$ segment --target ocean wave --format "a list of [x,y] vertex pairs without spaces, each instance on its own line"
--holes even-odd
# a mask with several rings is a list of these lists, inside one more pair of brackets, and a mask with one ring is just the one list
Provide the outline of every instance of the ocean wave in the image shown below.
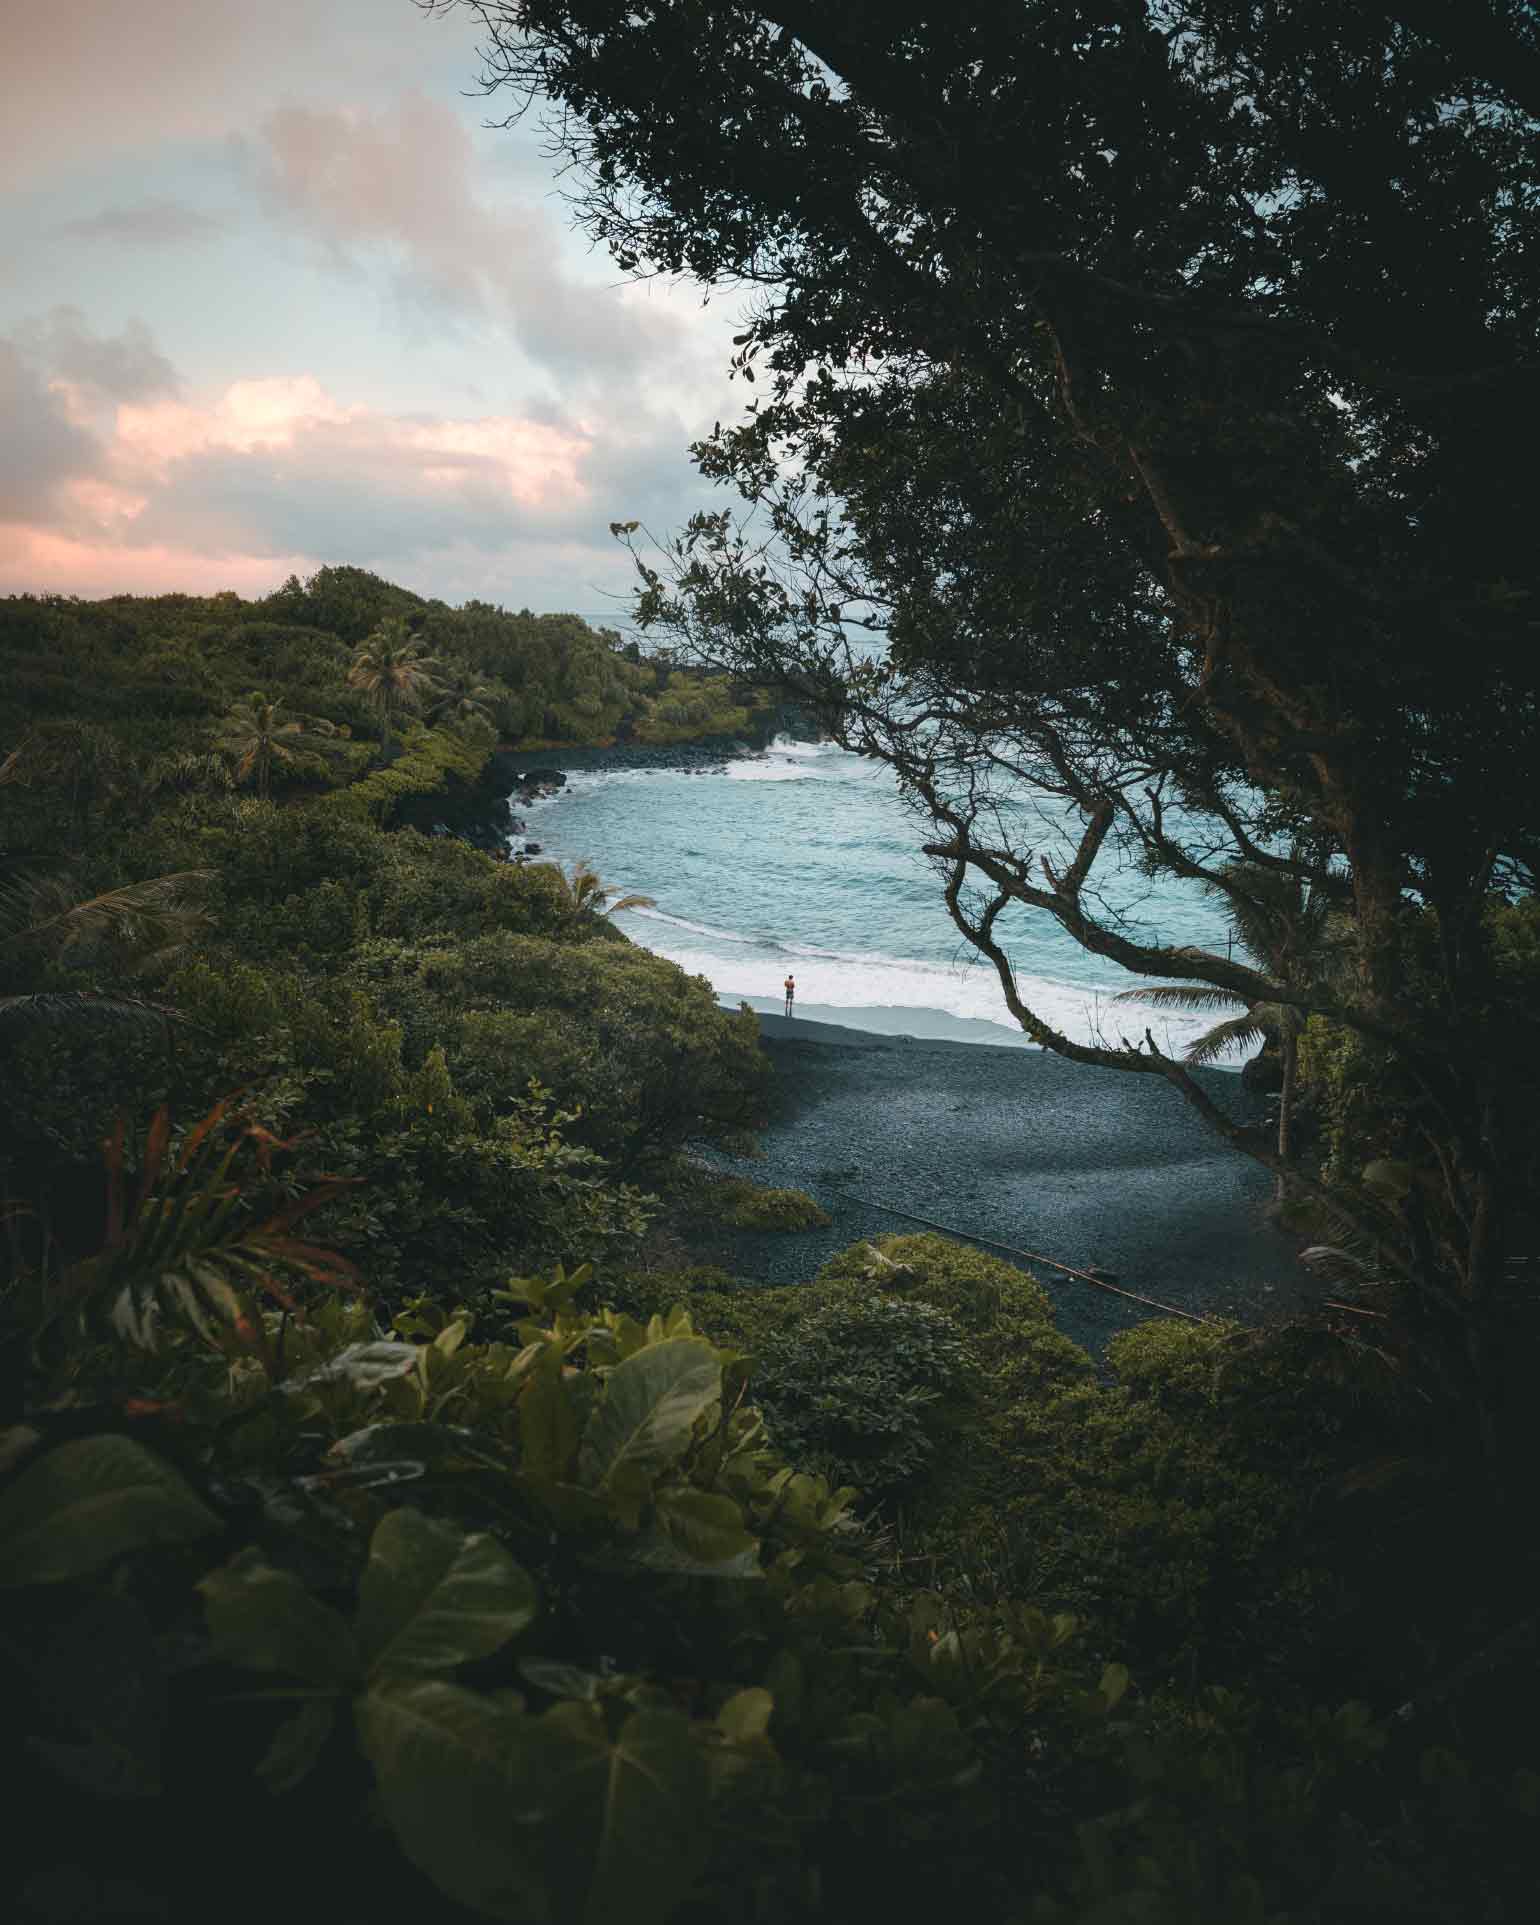
[[646,908],[639,907],[625,911],[619,919],[623,922],[634,916],[649,923],[658,923],[704,937],[710,940],[731,945],[764,946],[768,939],[697,923],[654,907]]
[[[804,945],[793,958],[799,1004],[855,1010],[866,1008],[926,1009],[1016,1030],[994,972],[984,965],[947,965],[838,952],[810,952]],[[1114,993],[1050,977],[1018,975],[1019,991],[1028,1007],[1073,1041],[1118,1047],[1124,1036],[1140,1037],[1148,1024],[1165,1052],[1177,1054],[1209,1025],[1205,1017],[1117,1004]],[[648,931],[644,944],[692,974],[705,977],[722,998],[781,998],[787,953],[767,954],[754,938],[731,937],[734,955],[673,938],[662,929]],[[704,932],[713,945],[721,940],[721,931]],[[1239,1068],[1241,1057],[1217,1067]],[[681,918],[648,918],[677,925]]]
[[778,736],[758,755],[742,758],[728,764],[726,772],[729,779],[738,782],[786,783],[844,781],[869,778],[873,767],[832,742],[809,744]]

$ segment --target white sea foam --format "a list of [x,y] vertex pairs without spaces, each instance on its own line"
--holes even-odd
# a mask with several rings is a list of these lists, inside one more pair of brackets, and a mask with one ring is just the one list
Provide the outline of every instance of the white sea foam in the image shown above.
[[[891,869],[892,844],[901,822],[878,767],[832,745],[777,739],[765,753],[738,758],[685,784],[654,767],[572,770],[566,786],[537,807],[545,860],[591,859],[616,896],[635,891],[657,898],[654,907],[621,912],[615,920],[632,940],[707,980],[723,999],[751,998],[778,1003],[788,969],[796,974],[799,1005],[849,1011],[853,1027],[883,1027],[878,1011],[930,1011],[1018,1035],[993,970],[981,962],[945,959],[956,945],[929,892],[918,898]],[[1129,977],[1067,946],[1063,977],[1037,937],[1032,969],[1017,977],[1026,1004],[1072,1040],[1116,1045],[1150,1028],[1161,1048],[1179,1054],[1213,1019],[1115,1001]],[[1214,940],[1192,917],[1210,912],[1205,902],[1165,904],[1179,937]],[[725,788],[727,781],[825,784],[825,793],[794,787],[755,796]],[[866,949],[867,930],[881,929],[894,949],[922,943],[931,960]],[[810,851],[805,899],[784,858],[788,841]],[[828,932],[828,941],[794,940],[789,931]],[[766,844],[783,859],[772,869],[760,855]],[[835,865],[851,850],[848,880]]]
[[774,739],[767,749],[758,755],[740,758],[729,763],[726,772],[730,780],[775,783],[841,780],[866,773],[866,764],[833,743],[804,743],[782,736]]
[[[855,1011],[870,1008],[930,1009],[1016,1031],[994,971],[985,965],[945,966],[904,959],[813,950],[797,945],[773,946],[712,930],[692,941],[681,919],[628,911],[618,919],[639,942],[693,974],[705,977],[721,998],[780,998],[788,966],[795,975],[799,1002]],[[1017,989],[1029,1007],[1072,1040],[1118,1046],[1124,1036],[1140,1037],[1148,1025],[1163,1049],[1176,1054],[1209,1025],[1207,1019],[1117,1003],[1112,995],[1053,978],[1020,976]],[[632,915],[646,916],[647,928],[629,927]]]

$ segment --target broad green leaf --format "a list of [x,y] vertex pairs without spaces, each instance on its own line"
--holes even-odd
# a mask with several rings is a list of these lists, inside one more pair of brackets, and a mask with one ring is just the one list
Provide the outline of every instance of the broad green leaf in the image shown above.
[[314,1766],[336,1724],[337,1700],[329,1696],[305,1700],[280,1727],[266,1753],[256,1768],[256,1775],[273,1795],[284,1793],[302,1781]]
[[351,1343],[325,1363],[286,1381],[280,1388],[292,1392],[321,1383],[346,1382],[356,1389],[366,1390],[410,1373],[415,1369],[422,1353],[420,1346],[389,1340]]
[[671,1466],[687,1449],[696,1420],[720,1395],[722,1369],[713,1347],[701,1340],[681,1337],[640,1349],[609,1372],[604,1397],[588,1418],[581,1453],[582,1481],[592,1489],[608,1483],[623,1468],[654,1476]]
[[532,1842],[528,1832],[517,1829],[509,1775],[510,1755],[527,1720],[485,1697],[436,1679],[396,1680],[370,1689],[354,1703],[360,1745],[374,1769],[381,1804],[404,1854],[450,1898],[487,1917],[521,1924],[549,1918],[542,1891],[531,1875]]
[[551,1344],[543,1346],[519,1397],[519,1415],[522,1468],[532,1476],[560,1479],[566,1474],[579,1440],[577,1417],[563,1381],[563,1354],[559,1345]]
[[433,1340],[431,1348],[445,1356],[453,1356],[463,1344],[467,1333],[467,1326],[463,1320],[457,1320],[447,1325]]
[[154,1545],[186,1542],[219,1530],[219,1522],[175,1470],[128,1438],[108,1435],[63,1444],[31,1464],[0,1497],[0,1587],[66,1581],[96,1568],[123,1553]]
[[538,1606],[533,1583],[503,1547],[488,1534],[464,1535],[409,1508],[390,1512],[375,1529],[361,1586],[357,1633],[372,1677],[424,1675],[451,1670],[462,1662],[489,1655],[531,1622]]
[[635,1711],[611,1742],[600,1706],[568,1702],[553,1707],[539,1723],[551,1749],[544,1763],[541,1837],[557,1917],[566,1925],[654,1924],[667,1918],[693,1882],[706,1850],[708,1769],[686,1719],[676,1711]]
[[1127,1691],[1130,1681],[1130,1674],[1127,1666],[1120,1663],[1107,1663],[1101,1675],[1098,1690],[1108,1712],[1115,1708]]
[[426,1422],[386,1423],[373,1424],[333,1443],[326,1457],[351,1469],[410,1460],[422,1464],[428,1471],[441,1472],[462,1469],[508,1469],[508,1460],[471,1431],[448,1425]]
[[338,1613],[319,1601],[296,1575],[268,1564],[257,1549],[251,1547],[201,1580],[198,1587],[204,1597],[209,1630],[217,1654],[233,1664],[297,1677],[311,1684],[341,1690],[355,1683],[362,1672],[356,1645],[347,1623]]
[[519,1659],[518,1670],[527,1682],[554,1697],[578,1699],[588,1701],[596,1698],[603,1680],[597,1675],[565,1661],[536,1657]]
[[770,1692],[760,1687],[753,1687],[739,1692],[727,1701],[716,1714],[716,1722],[729,1739],[739,1743],[749,1742],[767,1736],[775,1702]]
[[746,1529],[737,1503],[723,1494],[686,1487],[659,1492],[655,1509],[661,1529],[691,1558],[707,1570],[736,1564],[756,1549],[756,1541]]
[[1388,1198],[1398,1200],[1408,1195],[1415,1179],[1415,1171],[1412,1165],[1404,1161],[1391,1158],[1378,1158],[1365,1165],[1360,1177],[1365,1187]]

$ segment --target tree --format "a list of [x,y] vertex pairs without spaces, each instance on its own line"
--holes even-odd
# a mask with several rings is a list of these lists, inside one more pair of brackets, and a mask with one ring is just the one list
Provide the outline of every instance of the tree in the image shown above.
[[410,632],[404,617],[387,617],[358,648],[347,677],[348,685],[371,697],[380,715],[382,748],[389,748],[393,715],[402,709],[416,710],[436,688],[437,661]]
[[[1307,985],[1326,974],[1334,899],[1321,884],[1302,888],[1296,877],[1255,865],[1227,865],[1224,892],[1232,912],[1242,954],[1254,969],[1284,982]],[[1238,1009],[1242,1012],[1219,1022],[1190,1043],[1183,1056],[1192,1065],[1212,1064],[1237,1049],[1277,1041],[1281,1071],[1277,1141],[1276,1201],[1284,1202],[1293,1155],[1293,1127],[1303,1018],[1296,1006],[1257,1000],[1247,1002],[1227,991],[1199,983],[1138,988],[1122,992],[1117,1000],[1188,1011]]]
[[[1519,0],[1443,9],[1407,0],[1036,0],[1036,4],[744,4],[488,1],[486,85],[552,101],[581,221],[628,268],[759,289],[734,370],[769,381],[748,414],[697,450],[704,473],[738,488],[752,514],[697,517],[660,564],[642,555],[641,619],[737,671],[772,676],[825,711],[851,746],[886,760],[932,828],[927,843],[959,931],[997,971],[1007,1005],[1033,1038],[1082,1063],[1165,1077],[1239,1147],[1278,1171],[1277,1150],[1241,1133],[1151,1035],[1115,1049],[1073,1042],[1025,1003],[1010,960],[1013,917],[1046,914],[1088,948],[1142,974],[1319,1015],[1377,1040],[1420,1090],[1419,1147],[1440,1193],[1433,1232],[1405,1217],[1392,1241],[1365,1200],[1387,1261],[1459,1305],[1478,1403],[1485,1401],[1515,1179],[1502,1147],[1534,1072],[1490,965],[1489,896],[1533,891],[1540,837],[1532,777],[1539,747],[1531,447],[1540,373],[1535,174],[1540,38]],[[1308,890],[1340,864],[1352,891],[1352,980],[1286,981],[1237,959],[1174,948],[1108,911],[1100,880],[1116,860],[1221,888],[1236,862],[1269,869]],[[1061,799],[1075,833],[1024,832],[1023,789]],[[1437,929],[1437,979],[1413,985],[1406,950],[1427,922]]]
[[436,697],[428,711],[429,719],[446,721],[464,728],[491,729],[499,692],[462,663],[448,664],[437,685]]
[[115,737],[106,727],[72,718],[48,721],[29,729],[17,746],[0,763],[0,785],[40,786],[66,794],[71,835],[76,846],[85,840],[93,806],[100,805],[117,792],[129,768],[129,759]]
[[578,918],[588,915],[607,916],[629,909],[655,906],[655,899],[640,893],[620,894],[602,882],[596,871],[586,861],[578,860],[569,872],[558,870],[564,899],[572,916]]
[[266,799],[270,792],[272,766],[275,761],[291,765],[296,761],[296,742],[307,734],[324,739],[337,733],[333,725],[320,718],[290,715],[281,703],[255,693],[234,704],[222,722],[217,747],[234,762],[236,781],[254,779],[258,795]]
[[[0,880],[0,970],[34,976],[40,961],[109,955],[119,969],[142,970],[169,962],[179,954],[207,919],[195,900],[210,872],[190,869],[81,898],[63,876],[10,875]],[[121,992],[34,990],[0,994],[0,1030],[95,1017],[166,1021],[172,1012],[161,1006]]]

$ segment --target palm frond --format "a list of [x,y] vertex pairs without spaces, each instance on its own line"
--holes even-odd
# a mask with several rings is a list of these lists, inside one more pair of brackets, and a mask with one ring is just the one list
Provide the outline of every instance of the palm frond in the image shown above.
[[89,991],[63,991],[0,996],[0,1031],[37,1027],[72,1025],[82,1021],[124,1022],[144,1026],[169,1022],[184,1023],[189,1019],[173,1008],[140,998]]
[[1167,984],[1118,992],[1113,1000],[1121,1002],[1137,1002],[1151,1006],[1192,1010],[1214,1010],[1233,1009],[1244,1006],[1244,1000],[1233,992],[1200,984]]
[[1382,1272],[1372,1258],[1337,1245],[1312,1245],[1299,1252],[1299,1260],[1315,1275],[1337,1287],[1365,1288],[1382,1280]]
[[1215,1026],[1193,1041],[1184,1052],[1184,1060],[1195,1066],[1210,1064],[1238,1049],[1248,1048],[1267,1039],[1267,1027],[1255,1010]]
[[41,877],[13,876],[0,883],[0,945],[34,945],[54,955],[101,942],[147,953],[183,943],[208,920],[204,912],[186,898],[212,879],[212,870],[187,870],[130,884],[83,899],[74,897],[64,876]]
[[254,1292],[295,1309],[294,1288],[306,1283],[352,1290],[361,1282],[356,1266],[338,1252],[293,1236],[293,1223],[351,1188],[350,1180],[324,1176],[261,1221],[251,1220],[257,1186],[245,1176],[240,1159],[254,1147],[262,1183],[273,1148],[292,1149],[221,1102],[189,1133],[177,1155],[170,1154],[170,1119],[164,1107],[153,1117],[141,1152],[139,1180],[131,1195],[127,1174],[126,1134],[120,1122],[106,1146],[107,1231],[103,1249],[44,1281],[41,1322],[76,1319],[84,1329],[103,1325],[139,1348],[154,1348],[165,1321],[186,1323],[210,1344],[264,1343]]

